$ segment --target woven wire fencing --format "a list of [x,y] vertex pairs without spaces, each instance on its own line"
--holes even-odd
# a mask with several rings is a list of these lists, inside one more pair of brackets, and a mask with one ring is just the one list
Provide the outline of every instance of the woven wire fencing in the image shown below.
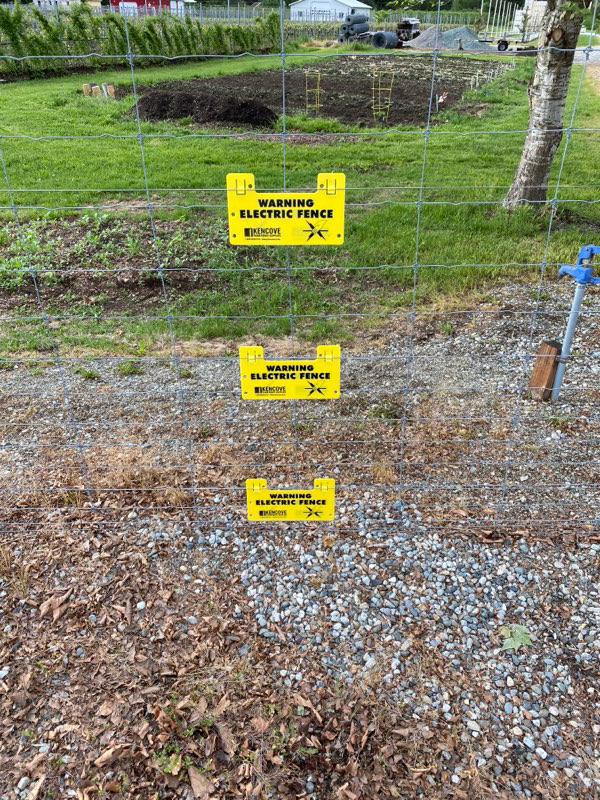
[[[148,146],[186,140],[195,159],[217,139],[239,144],[279,139],[280,180],[264,189],[293,188],[295,147],[305,136],[287,128],[286,85],[295,55],[280,52],[281,128],[278,134],[252,131],[149,133],[140,113],[141,56],[129,51],[130,92],[134,100],[135,131],[117,134],[129,156],[137,147],[141,190],[115,187],[115,197],[126,199],[125,213],[145,212],[152,246],[143,271],[157,291],[151,313],[132,309],[112,313],[112,322],[150,316],[164,327],[164,352],[159,355],[97,357],[93,361],[102,381],[80,381],[75,370],[89,359],[77,354],[77,327],[85,318],[66,309],[53,311],[54,281],[99,273],[97,269],[57,267],[32,255],[28,243],[29,214],[112,212],[114,201],[52,206],[52,192],[68,188],[48,185],[25,192],[43,197],[43,203],[19,201],[25,189],[10,159],[11,146],[27,134],[2,134],[3,211],[13,214],[37,308],[24,315],[17,310],[4,316],[4,327],[41,326],[49,350],[37,360],[50,366],[42,377],[14,381],[17,373],[3,372],[8,413],[4,422],[5,498],[3,514],[6,533],[34,531],[51,508],[94,521],[99,527],[122,524],[122,508],[135,507],[139,513],[176,513],[198,530],[225,523],[245,526],[244,479],[259,476],[282,485],[311,485],[314,476],[336,477],[338,516],[332,528],[343,536],[403,523],[403,510],[416,507],[427,527],[449,533],[467,531],[493,537],[525,530],[548,536],[592,525],[598,506],[594,353],[585,332],[592,328],[597,309],[591,297],[581,318],[577,358],[567,373],[561,412],[550,413],[546,406],[528,401],[526,389],[539,339],[548,331],[560,335],[570,303],[570,288],[545,283],[559,263],[551,256],[555,221],[560,210],[597,201],[583,197],[581,187],[569,184],[563,167],[578,135],[596,135],[577,116],[578,102],[592,48],[581,49],[583,67],[566,127],[559,170],[552,186],[546,234],[531,261],[468,265],[471,269],[505,269],[513,282],[474,307],[444,310],[419,305],[419,285],[423,273],[447,272],[464,265],[447,263],[441,250],[432,264],[421,257],[422,240],[434,233],[445,207],[499,206],[505,187],[434,185],[445,138],[463,137],[466,149],[493,138],[523,136],[524,132],[492,128],[467,134],[433,123],[441,91],[439,77],[462,66],[458,60],[437,52],[412,57],[429,63],[430,85],[422,130],[389,129],[351,134],[355,142],[366,136],[385,147],[387,137],[419,139],[423,153],[410,178],[381,186],[362,185],[354,174],[348,190],[349,225],[360,230],[362,210],[380,206],[409,207],[414,215],[413,249],[403,251],[403,263],[384,263],[380,254],[351,269],[352,280],[368,280],[377,272],[409,275],[412,286],[399,309],[315,309],[300,296],[297,279],[309,271],[316,292],[349,273],[345,265],[305,264],[302,250],[286,249],[284,259],[271,266],[218,264],[192,267],[170,263],[168,242],[160,229],[164,213],[182,209],[221,221],[226,199],[224,184],[203,187],[157,186]],[[249,404],[240,401],[235,329],[240,321],[255,320],[253,307],[231,307],[231,314],[179,314],[175,286],[180,273],[203,282],[246,270],[275,279],[270,328],[288,333],[272,348],[305,359],[314,345],[297,336],[307,321],[321,321],[325,340],[341,319],[359,332],[343,351],[342,399],[326,403]],[[231,327],[230,343],[191,355],[187,333],[216,319]],[[70,134],[34,136],[36,149],[62,147],[67,160],[75,140],[95,144],[113,133]],[[539,272],[536,291],[514,282],[515,267]],[[336,146],[348,133],[311,133],[317,144]],[[140,375],[114,379],[119,362],[138,363]],[[117,261],[106,269],[112,278],[133,271]],[[364,520],[359,504],[366,497],[376,505]],[[384,54],[363,54],[374,72]],[[370,328],[383,334],[384,346],[371,344]],[[84,188],[105,198],[110,192],[88,185]],[[73,170],[85,169],[80,155],[72,161]],[[132,233],[142,223],[123,217]],[[64,333],[71,328],[73,347],[66,346]],[[247,165],[260,175],[259,163]]]
[[[440,570],[446,545],[465,564],[480,542],[499,548],[512,542],[594,540],[600,534],[598,295],[588,291],[560,400],[552,405],[530,399],[528,385],[540,340],[563,336],[574,285],[553,280],[562,261],[575,259],[583,234],[597,229],[598,183],[582,181],[577,164],[599,137],[581,106],[598,48],[581,47],[546,208],[508,216],[501,208],[509,183],[495,179],[504,141],[513,143],[508,172],[512,175],[526,131],[480,109],[527,87],[518,62],[441,53],[286,53],[282,23],[279,53],[254,55],[270,61],[263,82],[252,84],[244,69],[216,75],[218,65],[243,64],[237,55],[144,56],[134,52],[125,16],[128,69],[118,75],[117,98],[84,97],[72,78],[35,83],[66,117],[39,132],[35,96],[28,97],[32,132],[18,129],[0,112],[2,246],[15,245],[2,268],[1,445],[0,563],[3,591],[20,591],[43,564],[45,585],[33,583],[18,622],[37,620],[37,606],[52,596],[54,622],[71,605],[64,657],[50,626],[39,632],[40,659],[63,658],[52,675],[51,691],[73,691],[62,665],[103,653],[110,635],[142,636],[125,660],[120,638],[100,669],[111,692],[126,660],[153,703],[157,670],[139,654],[154,651],[163,679],[180,692],[189,663],[216,674],[209,645],[202,638],[176,667],[165,660],[194,629],[243,662],[253,629],[270,648],[258,672],[296,689],[318,662],[325,680],[352,677],[352,664],[372,669],[390,648],[390,672],[369,684],[398,706],[399,657],[419,638],[434,650],[445,633],[426,633],[439,617],[434,599],[387,606],[397,581],[424,584],[430,547]],[[254,173],[258,191],[313,191],[320,171],[346,173],[346,243],[341,247],[236,248],[228,245],[226,173]],[[341,396],[338,400],[246,401],[241,397],[238,346],[262,344],[266,357],[308,361],[321,344],[341,345]],[[165,67],[188,66],[186,92],[202,66],[201,105],[234,91],[245,101],[256,91],[278,111],[277,128],[182,121],[178,129],[150,113],[151,82],[168,79],[167,96],[177,92]],[[310,489],[321,478],[336,479],[336,512],[333,522],[248,522],[245,480],[266,479],[270,488]],[[468,633],[466,654],[449,644],[452,663],[484,686],[497,641],[481,615]],[[445,766],[420,768],[416,753],[432,748],[428,730],[412,754],[418,770],[409,780],[449,785]],[[385,125],[371,106],[372,91],[392,72]],[[209,589],[231,605],[228,623],[210,621]],[[489,549],[465,604],[479,591],[500,550]],[[553,573],[537,586],[551,599],[567,591]],[[438,115],[472,91],[460,118]],[[491,790],[516,791],[510,778],[491,778]],[[28,664],[24,649],[13,650],[9,669]],[[303,91],[319,86],[314,118]],[[3,571],[8,547],[24,567]],[[485,659],[472,658],[473,636],[481,638]],[[540,612],[538,636],[553,636]],[[322,120],[344,111],[341,128]],[[95,122],[89,109],[112,108],[120,103]],[[166,625],[176,602],[183,619]],[[229,672],[222,692],[236,693]],[[255,728],[257,712],[242,699]],[[152,605],[156,626],[143,616]],[[463,756],[447,754],[452,769]],[[453,600],[440,598],[442,613]]]

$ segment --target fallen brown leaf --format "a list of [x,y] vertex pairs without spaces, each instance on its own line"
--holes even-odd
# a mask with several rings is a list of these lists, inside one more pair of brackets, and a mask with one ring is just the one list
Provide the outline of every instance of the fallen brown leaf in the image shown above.
[[42,774],[38,779],[35,784],[32,785],[27,796],[27,800],[36,800],[38,797],[47,774]]
[[295,693],[294,698],[295,702],[299,705],[310,709],[313,713],[320,724],[323,722],[322,718],[318,711],[316,710],[311,701],[302,697],[299,693]]
[[251,720],[253,728],[259,733],[264,733],[270,727],[270,723],[265,719],[261,717],[256,717]]
[[103,716],[110,716],[114,709],[114,701],[105,701],[99,708],[96,715]]
[[230,702],[225,694],[219,702],[214,711],[214,716],[217,717],[224,713],[225,710],[230,706]]
[[102,767],[112,763],[124,753],[128,748],[124,745],[118,745],[110,748],[103,753],[102,753],[100,757],[94,761],[95,767]]
[[215,722],[214,726],[221,740],[223,750],[230,758],[235,752],[236,746],[232,734],[226,725],[222,722]]
[[51,610],[53,615],[53,621],[55,621],[61,616],[65,609],[61,611],[60,609],[69,598],[73,592],[73,588],[69,588],[63,595],[54,595],[42,603],[39,608],[41,618],[47,615]]
[[200,800],[207,800],[214,789],[212,781],[205,777],[196,767],[190,766],[188,769],[188,774],[194,797]]
[[205,698],[201,697],[196,704],[190,716],[189,720],[190,726],[195,724],[203,719],[206,713],[207,707],[207,702]]

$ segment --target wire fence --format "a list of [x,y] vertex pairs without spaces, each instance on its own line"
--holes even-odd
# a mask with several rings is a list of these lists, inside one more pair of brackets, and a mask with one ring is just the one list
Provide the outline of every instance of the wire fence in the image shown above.
[[[581,335],[559,410],[529,400],[526,389],[540,338],[561,333],[570,306],[570,290],[548,280],[560,262],[552,245],[561,211],[593,207],[598,201],[597,186],[570,180],[567,164],[575,138],[599,134],[577,111],[593,47],[580,48],[582,64],[554,177],[545,234],[535,245],[536,258],[456,262],[441,251],[433,262],[423,257],[423,243],[438,235],[448,209],[500,206],[507,187],[485,179],[478,184],[435,181],[444,161],[444,141],[457,138],[473,149],[478,141],[524,136],[526,129],[507,129],[495,120],[472,131],[438,123],[435,114],[445,88],[439,77],[460,70],[465,62],[437,51],[409,57],[429,67],[423,126],[299,132],[290,122],[288,90],[298,54],[285,52],[286,7],[281,3],[279,61],[281,115],[279,131],[195,129],[175,133],[146,121],[140,84],[147,61],[186,63],[200,55],[167,56],[136,54],[125,15],[129,95],[133,101],[129,132],[106,131],[69,132],[70,122],[40,135],[6,127],[0,136],[1,210],[11,214],[20,244],[21,270],[29,282],[24,304],[6,304],[0,322],[11,331],[11,351],[2,358],[3,417],[0,461],[4,474],[0,509],[5,538],[34,535],[51,520],[90,521],[96,528],[130,526],[152,514],[175,517],[196,533],[221,527],[250,528],[257,540],[274,525],[246,522],[246,479],[267,478],[270,487],[310,488],[315,478],[336,478],[337,517],[331,524],[301,523],[313,536],[371,536],[405,523],[407,513],[414,514],[425,529],[495,538],[524,533],[547,538],[599,528],[598,376],[593,338],[600,306],[591,296],[580,320]],[[261,189],[288,191],[315,187],[297,181],[308,138],[311,149],[364,141],[384,151],[390,142],[414,140],[420,152],[407,179],[402,165],[395,165],[388,182],[372,185],[353,170],[348,188],[348,225],[359,235],[366,213],[379,208],[408,209],[415,215],[411,246],[390,263],[378,247],[351,264],[287,247],[276,255],[233,263],[226,244],[206,264],[174,264],[170,215],[178,211],[201,215],[202,224],[221,225],[227,198],[224,165],[216,186],[198,174],[199,186],[166,185],[155,174],[156,147],[186,142],[188,157],[209,163],[213,142],[224,142],[232,151],[268,143],[271,170],[263,181],[260,161],[246,163]],[[255,337],[256,322],[268,354],[307,360],[317,343],[333,342],[341,323],[355,329],[355,336],[342,349],[342,397],[334,402],[246,403],[240,397],[237,345]],[[129,237],[146,224],[144,265],[110,263],[104,267],[60,264],[31,245],[32,214],[107,212],[119,219]],[[134,186],[53,186],[51,172],[36,184],[23,183],[17,146],[60,147],[74,174],[86,174],[84,151],[69,148],[115,139],[137,150],[139,174]],[[471,269],[474,289],[480,273],[495,271],[500,282],[489,297],[455,308],[421,304],[423,275],[438,274],[441,286],[454,270]],[[94,279],[89,291],[101,295],[103,282],[118,280],[126,277],[121,299],[112,310],[72,310],[61,300],[62,280]],[[356,281],[403,275],[401,298],[381,282],[376,293],[390,292],[389,304],[350,300],[345,309],[319,300],[334,284],[347,282],[349,295],[357,290]],[[269,302],[257,309],[240,293],[224,312],[219,305],[220,282],[246,274],[264,278]],[[217,281],[215,291],[195,312],[183,310],[177,280]],[[161,333],[152,353],[120,351],[118,339],[125,328],[139,328],[141,340],[153,324]],[[94,328],[110,323],[115,351],[93,355]],[[481,84],[493,86],[515,64],[481,65]],[[388,69],[390,54],[354,53],[354,64]],[[52,203],[52,196],[99,194],[98,202]],[[138,311],[137,275],[146,279],[145,302]],[[220,334],[206,344],[199,333],[212,327]],[[42,342],[33,357],[27,347],[32,335]],[[538,272],[535,292],[521,276]],[[201,58],[232,59],[239,57],[215,52]],[[398,83],[408,61],[398,56]],[[14,62],[34,56],[1,56]],[[463,235],[472,235],[466,215]],[[115,208],[114,195],[127,204]]]
[[[131,16],[149,16],[159,14],[170,14],[200,19],[224,21],[232,24],[266,18],[271,12],[279,10],[277,5],[249,5],[238,2],[232,2],[216,5],[197,2],[191,3],[180,0],[154,2],[150,1],[140,4],[123,2],[100,6],[92,6],[92,13],[99,15],[112,11]],[[285,20],[300,20],[306,22],[332,22],[339,23],[347,13],[314,7],[302,11],[302,18],[287,5],[281,17]],[[395,23],[407,16],[415,18],[426,24],[435,24],[438,18],[435,11],[412,10],[408,13],[395,12],[390,10],[381,15],[381,21],[388,20]],[[456,12],[442,11],[439,18],[442,24],[450,26],[476,23],[480,15],[475,12]],[[37,6],[45,15],[59,14],[65,7],[58,2],[46,2],[38,0]],[[372,14],[373,22],[376,14]],[[6,6],[14,7],[13,3]]]
[[[61,797],[300,797],[583,796],[597,786],[598,582],[600,527],[600,297],[588,289],[559,403],[534,401],[527,390],[541,340],[563,337],[574,288],[554,276],[598,230],[597,115],[593,107],[599,48],[579,47],[547,200],[509,213],[502,207],[527,134],[526,94],[532,66],[515,56],[290,48],[283,2],[275,41],[254,54],[215,47],[141,51],[133,17],[122,17],[123,45],[110,54],[90,48],[0,54],[0,184],[0,678],[4,736],[0,796]],[[231,246],[229,172],[285,200],[316,190],[319,175],[345,174],[345,239],[341,246]],[[340,348],[341,394],[335,399],[245,400],[239,349],[260,346],[270,361],[313,365],[317,347]],[[318,482],[335,480],[334,518],[250,520],[248,506],[260,481],[283,495],[317,493]],[[503,650],[504,626],[520,622],[531,645]],[[61,61],[58,77],[31,80],[27,65]]]

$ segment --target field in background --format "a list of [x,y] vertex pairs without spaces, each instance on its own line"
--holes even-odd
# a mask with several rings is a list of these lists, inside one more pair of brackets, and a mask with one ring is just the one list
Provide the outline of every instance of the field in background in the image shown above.
[[[158,308],[153,320],[129,320],[128,295],[150,309],[158,301],[151,287],[156,278],[149,227],[145,211],[144,186],[129,73],[120,71],[6,85],[0,99],[5,139],[2,143],[16,201],[28,222],[26,242],[20,241],[8,216],[0,241],[0,279],[6,290],[2,307],[25,311],[36,306],[26,268],[32,258],[54,314],[76,310],[78,348],[83,352],[151,352],[162,340],[167,322]],[[147,173],[164,265],[179,314],[198,313],[209,307],[226,316],[247,307],[256,310],[256,319],[179,323],[177,333],[185,339],[240,336],[255,331],[277,336],[289,332],[289,320],[272,318],[288,303],[285,275],[264,270],[284,263],[278,250],[260,252],[227,246],[224,224],[225,174],[253,165],[259,188],[278,187],[282,168],[281,141],[264,130],[199,127],[185,119],[179,122],[143,122]],[[527,121],[526,84],[532,69],[530,61],[516,61],[515,68],[465,95],[459,106],[433,115],[424,183],[420,256],[423,263],[418,290],[419,304],[457,303],[483,292],[508,275],[519,280],[529,280],[527,266],[543,259],[548,218],[530,207],[508,215],[499,205],[515,171]],[[296,314],[318,313],[299,324],[298,333],[313,339],[330,335],[346,338],[353,333],[344,321],[327,319],[327,311],[334,307],[377,314],[405,308],[411,297],[417,199],[424,139],[416,128],[373,125],[372,129],[343,124],[333,118],[300,115],[294,107],[288,121],[288,186],[311,188],[318,171],[345,171],[348,180],[348,222],[345,246],[325,253],[304,248],[301,259],[291,254]],[[600,156],[587,129],[596,125],[599,117],[593,86],[585,82],[558,194],[561,206],[547,258],[552,264],[570,259],[598,219],[593,175]],[[200,78],[277,68],[276,56],[149,68],[137,72],[138,91],[164,80]],[[6,353],[44,352],[47,340],[41,321],[3,325],[2,342]],[[82,82],[114,80],[123,99],[113,102],[81,95]],[[326,93],[328,61],[318,52],[288,57],[291,72],[321,69]],[[487,58],[440,57],[439,76],[467,63],[474,75],[480,62],[482,78],[495,62]],[[425,73],[430,56],[397,54],[397,86],[401,88],[403,69]],[[344,282],[329,281],[316,292],[313,276],[326,268],[345,270]],[[73,346],[73,327],[56,333],[66,348]],[[359,64],[370,55],[345,50]],[[118,310],[123,318],[113,324],[104,316]],[[365,80],[362,100],[368,110],[371,100]],[[8,193],[0,189],[7,215]],[[440,95],[446,90],[443,80],[435,88]],[[73,171],[72,163],[85,164],[85,169]],[[393,104],[404,102],[400,88]],[[26,132],[30,139],[9,138]],[[373,272],[362,267],[385,265]],[[194,274],[176,272],[188,266]],[[555,180],[560,162],[560,153],[553,174]],[[210,271],[226,264],[226,272]]]
[[[0,699],[4,735],[0,756],[0,796],[24,800],[79,799],[292,800],[573,798],[600,791],[600,616],[600,462],[598,458],[598,293],[588,292],[559,405],[532,401],[526,387],[539,339],[561,337],[574,287],[555,280],[557,263],[573,260],[581,243],[598,240],[599,108],[593,82],[585,79],[572,130],[557,156],[549,192],[557,207],[504,212],[501,204],[518,162],[527,124],[527,87],[533,63],[517,59],[513,69],[492,77],[498,59],[304,48],[285,55],[291,104],[272,128],[143,119],[144,172],[130,71],[110,70],[0,85],[0,143],[11,188],[0,182]],[[314,188],[318,171],[342,170],[347,178],[346,241],[340,248],[233,248],[227,243],[225,176],[231,171],[254,171],[258,188]],[[325,341],[342,345],[342,397],[333,402],[250,403],[240,397],[238,344],[262,344],[268,357],[308,357]],[[242,86],[263,88],[278,115],[282,59],[270,55],[134,68],[139,95],[168,83],[247,95]],[[318,115],[302,113],[301,75],[309,68],[323,73],[348,70],[348,88],[336,86],[337,102],[371,102],[368,79],[355,79],[361,65],[375,65],[397,70],[395,108],[409,100],[419,114],[376,123],[339,114],[329,96]],[[323,475],[336,480],[336,519],[330,523],[248,523],[245,505],[245,479],[265,476],[271,486],[306,488]],[[118,100],[82,97],[83,81],[115,82]],[[423,114],[434,62],[433,101],[453,85],[452,107]],[[567,121],[582,72],[573,70]]]

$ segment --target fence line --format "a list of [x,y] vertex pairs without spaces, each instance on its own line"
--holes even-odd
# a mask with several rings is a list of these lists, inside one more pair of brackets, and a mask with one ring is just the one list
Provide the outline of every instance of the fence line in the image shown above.
[[[136,7],[122,3],[118,6],[92,6],[92,12],[98,16],[111,11],[129,16],[155,16],[159,14],[169,14],[182,17],[188,16],[197,19],[241,24],[258,19],[263,19],[276,10],[284,21],[325,22],[339,23],[341,19],[340,14],[327,10],[310,9],[303,12],[304,16],[301,20],[293,17],[292,11],[288,5],[282,14],[277,5],[248,5],[233,1],[220,5],[201,3],[186,3],[180,0],[160,7],[147,3]],[[407,16],[418,19],[424,24],[440,24],[450,26],[474,24],[480,18],[477,12],[466,12],[442,11],[439,16],[436,11],[411,10],[404,13],[388,10],[383,13],[372,12],[370,16],[372,25],[398,22]],[[44,13],[50,15],[66,11],[68,7],[58,2],[45,2],[39,0],[34,4]],[[15,7],[9,3],[7,7]]]
[[[0,133],[0,158],[4,183],[0,211],[11,211],[24,254],[28,253],[25,212],[120,211],[107,204],[39,204],[18,202],[24,193],[90,192],[136,196],[127,210],[145,212],[152,251],[144,267],[119,264],[111,269],[57,265],[45,254],[40,265],[29,256],[22,267],[37,304],[1,312],[0,323],[9,326],[41,325],[51,343],[49,350],[3,357],[1,365],[24,367],[32,359],[50,369],[30,383],[26,375],[16,386],[10,369],[0,375],[13,394],[39,401],[46,418],[0,420],[0,452],[33,456],[19,477],[6,481],[2,490],[17,501],[0,507],[0,511],[74,511],[101,526],[117,524],[107,518],[123,509],[105,506],[115,495],[134,496],[122,505],[137,512],[185,514],[202,529],[211,529],[215,517],[205,510],[203,492],[244,496],[238,472],[264,470],[279,484],[303,485],[316,469],[306,443],[321,443],[317,464],[339,469],[338,488],[350,497],[363,489],[379,492],[384,523],[402,523],[402,512],[428,492],[438,495],[428,506],[431,530],[457,530],[453,521],[444,526],[456,504],[469,511],[472,530],[514,531],[527,524],[565,530],[568,516],[578,524],[590,517],[593,502],[572,494],[596,489],[598,458],[584,448],[597,445],[594,373],[585,364],[580,384],[565,388],[566,420],[550,420],[544,410],[526,404],[527,383],[541,319],[563,320],[567,310],[566,294],[545,300],[547,270],[558,265],[549,247],[556,230],[557,208],[582,208],[599,203],[596,183],[567,182],[566,163],[574,135],[597,136],[599,128],[576,123],[585,71],[593,48],[587,47],[570,119],[560,129],[566,133],[557,176],[550,182],[551,210],[539,256],[468,263],[424,255],[424,238],[440,233],[426,211],[481,206],[496,210],[506,186],[498,183],[437,183],[435,142],[451,137],[467,138],[465,151],[481,137],[523,137],[529,129],[494,128],[466,131],[433,124],[437,79],[444,56],[438,51],[409,58],[429,67],[426,124],[420,128],[310,133],[317,144],[372,140],[384,151],[391,137],[419,142],[414,175],[405,186],[397,179],[361,186],[358,178],[348,187],[352,226],[365,224],[362,212],[390,206],[414,210],[414,239],[410,251],[384,259],[379,251],[354,266],[298,256],[288,248],[276,265],[248,260],[234,266],[222,254],[218,263],[173,267],[158,232],[159,211],[202,211],[217,218],[224,207],[225,186],[154,188],[152,179],[154,146],[184,139],[194,143],[194,158],[205,153],[212,139],[244,144],[244,137],[278,142],[282,149],[268,152],[279,176],[261,189],[291,191],[296,139],[308,135],[290,129],[286,96],[295,53],[286,53],[289,11],[281,1],[278,53],[256,57],[279,58],[282,101],[281,130],[265,133],[252,130],[173,134],[148,129],[140,113],[139,65],[150,59],[181,63],[192,58],[233,58],[239,55],[216,53],[168,57],[135,53],[126,14],[127,53],[101,57],[127,60],[133,99],[132,133]],[[314,344],[303,341],[301,326],[306,320],[381,322],[397,334],[382,354],[366,335],[360,352],[343,352],[344,376],[351,388],[333,409],[309,408],[297,401],[270,414],[242,403],[237,393],[236,355],[189,353],[179,322],[257,320],[286,321],[286,342],[294,357]],[[69,142],[119,139],[139,146],[139,187],[30,188],[19,187],[19,163],[7,156],[14,143],[65,142],[65,158],[70,158]],[[509,308],[421,308],[419,292],[426,275],[472,267],[475,286],[483,270],[538,269],[535,297],[502,298]],[[111,323],[164,322],[166,355],[98,354],[90,363],[105,370],[106,385],[76,384],[74,367],[90,360],[65,347],[58,332],[87,319]],[[270,314],[243,307],[243,295],[229,314],[207,307],[206,313],[184,313],[175,305],[172,278],[184,275],[209,279],[233,272],[280,279],[282,289]],[[137,276],[150,272],[158,284],[152,308],[118,310],[94,315],[55,306],[55,287],[43,279],[88,276],[103,280],[125,270]],[[383,310],[299,307],[296,300],[305,274],[325,293],[331,282],[353,279],[387,271],[408,276],[406,294],[395,305]],[[141,472],[140,486],[126,486],[104,452],[112,447],[124,451],[153,451],[157,474]],[[121,384],[107,370],[126,361],[171,373],[167,382],[153,375],[133,388]],[[427,326],[438,318],[463,325],[455,348],[435,349]],[[216,203],[174,202],[174,192],[219,193]],[[170,490],[186,493],[185,501],[146,503],[140,495]],[[39,503],[27,479],[29,470],[48,469]],[[323,531],[357,532],[359,515],[324,529],[309,529],[322,539]],[[551,474],[557,465],[590,468],[574,480]],[[435,15],[420,14],[424,22],[458,24],[459,18],[442,14],[440,1]],[[528,415],[544,434],[529,451]],[[492,197],[456,199],[457,189],[472,194],[477,187]],[[44,523],[40,520],[2,520],[7,528]],[[468,324],[479,320],[484,333],[469,340]],[[40,54],[33,56],[2,56],[6,60],[51,59],[59,56]],[[190,364],[201,372],[194,384],[181,373]],[[205,6],[193,12],[203,19],[222,19]],[[526,483],[517,471],[536,467],[535,479]],[[595,325],[600,309],[585,308],[585,320]],[[552,510],[531,521],[529,505]],[[467,368],[479,355],[485,368],[481,374]],[[517,329],[493,329],[499,315]],[[489,357],[487,333],[501,338]],[[245,451],[246,461],[227,452],[228,445]],[[57,504],[56,496],[80,491],[81,495]],[[351,57],[377,59],[390,55],[356,53]],[[144,419],[138,441],[133,430],[141,415]],[[95,53],[64,56],[83,62]],[[431,198],[431,192],[452,192],[452,197]],[[335,331],[324,328],[323,339],[335,339]],[[74,463],[64,466],[65,451],[71,451]],[[259,441],[253,427],[270,431]],[[591,193],[587,198],[572,196],[580,188]],[[270,447],[278,452],[271,461],[264,454]],[[198,428],[217,428],[213,438]],[[528,500],[515,508],[516,494]],[[171,481],[170,470],[186,474]],[[483,494],[492,511],[481,508]],[[271,9],[255,9],[257,18]],[[374,437],[376,425],[386,432]]]

